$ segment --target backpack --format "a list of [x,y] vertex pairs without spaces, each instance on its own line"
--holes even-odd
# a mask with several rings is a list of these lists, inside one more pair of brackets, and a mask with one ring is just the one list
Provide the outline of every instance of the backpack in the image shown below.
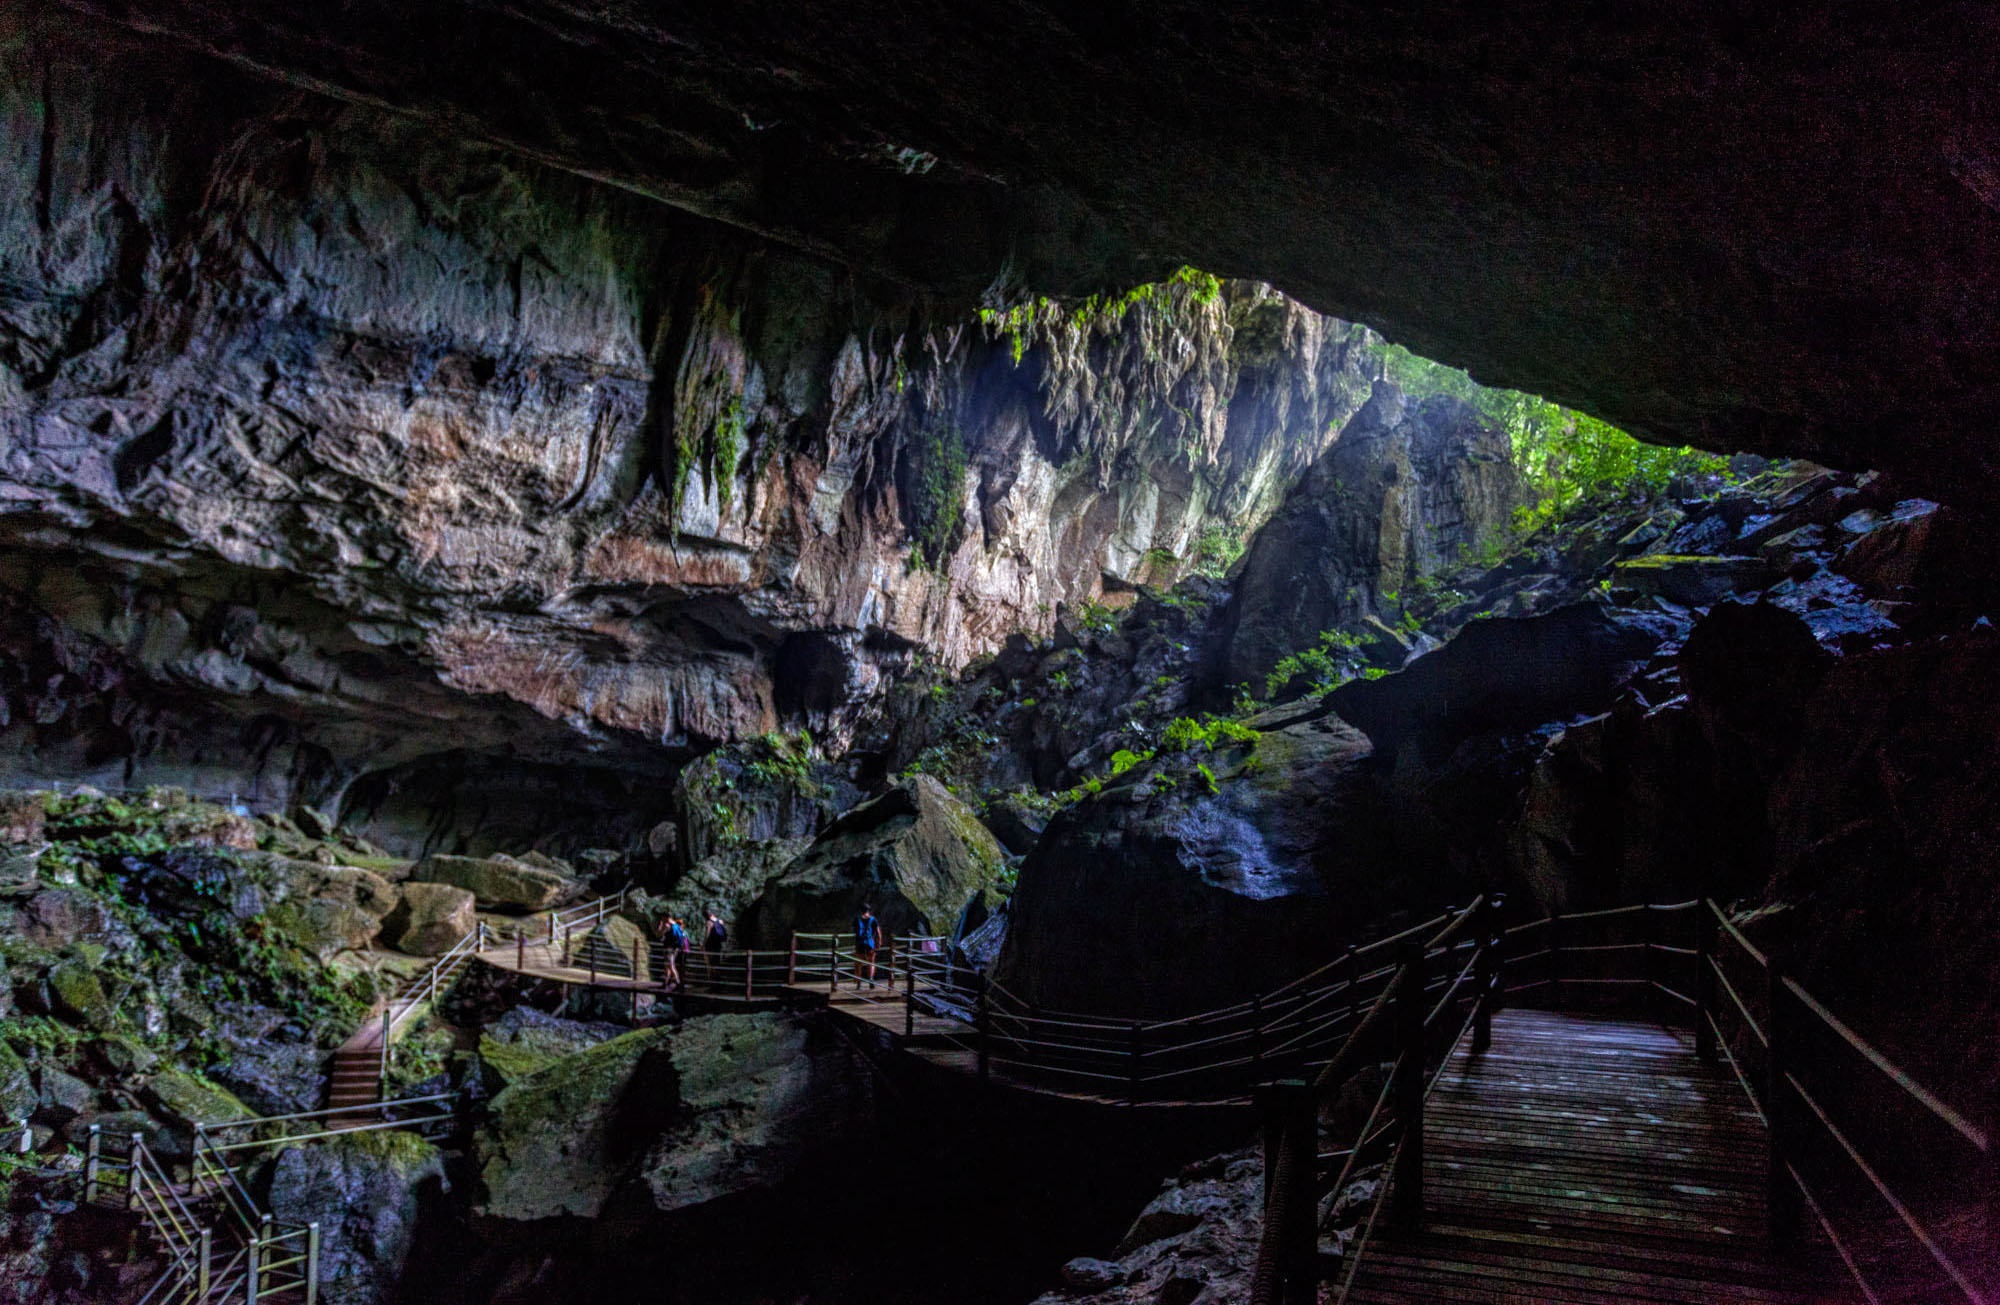
[[710,950],[720,950],[727,939],[727,930],[722,921],[718,920],[709,925],[706,938]]
[[689,949],[689,944],[686,932],[678,922],[670,923],[667,935],[667,940],[672,948],[683,953]]

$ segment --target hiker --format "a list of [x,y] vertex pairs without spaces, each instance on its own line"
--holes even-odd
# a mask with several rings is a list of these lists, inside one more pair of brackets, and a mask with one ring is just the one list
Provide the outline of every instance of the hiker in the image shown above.
[[727,927],[715,911],[711,909],[706,912],[706,921],[701,952],[704,975],[713,982],[717,966],[725,949],[728,933]]
[[875,987],[876,951],[881,942],[881,932],[879,922],[873,915],[871,906],[864,903],[855,922],[855,978],[857,990],[861,986],[865,967],[867,986],[871,989]]
[[662,987],[679,988],[683,983],[679,968],[681,956],[688,950],[688,935],[679,919],[668,913],[655,929],[659,940],[658,954],[662,959],[657,968]]

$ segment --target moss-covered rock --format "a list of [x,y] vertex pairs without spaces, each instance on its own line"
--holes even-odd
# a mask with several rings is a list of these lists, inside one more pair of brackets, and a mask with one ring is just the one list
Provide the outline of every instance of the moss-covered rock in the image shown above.
[[417,880],[454,886],[474,893],[479,908],[531,912],[549,909],[577,896],[583,890],[580,882],[546,866],[534,865],[504,855],[482,858],[442,855],[434,855],[420,862],[413,873]]
[[473,929],[476,918],[474,893],[446,884],[412,882],[403,885],[399,904],[382,923],[381,937],[391,945],[409,955],[422,956],[442,955]]
[[561,1060],[620,1035],[617,1026],[563,1019],[526,1007],[518,1007],[501,1016],[480,1038],[478,1052],[481,1061],[500,1087],[515,1084]]
[[887,934],[947,931],[972,897],[988,893],[1008,868],[1006,852],[973,812],[928,775],[918,775],[838,818],[764,892],[746,914],[744,934],[757,947],[787,947],[793,932],[847,932],[864,901],[872,905]]
[[47,981],[51,1011],[60,1018],[79,1027],[96,1029],[109,1027],[112,1019],[112,1008],[94,969],[82,958],[72,958],[57,965],[49,973]]
[[39,1094],[34,1084],[28,1067],[6,1041],[0,1039],[0,1122],[17,1123],[25,1121],[35,1110],[39,1102]]
[[434,1145],[408,1132],[385,1131],[345,1136],[281,1152],[271,1169],[269,1208],[275,1220],[296,1224],[318,1223],[321,1237],[319,1289],[327,1305],[374,1305],[392,1297],[409,1252],[426,1185],[444,1182],[443,1160]]
[[631,1167],[631,1143],[645,1138],[623,1136],[636,1123],[626,1105],[642,1106],[656,1118],[672,1107],[671,1063],[660,1052],[670,1043],[671,1030],[658,1028],[635,1031],[562,1059],[510,1086],[491,1101],[489,1122],[476,1144],[486,1196],[482,1212],[497,1218],[529,1220],[565,1215],[596,1217],[611,1192]]
[[136,1040],[123,1034],[110,1033],[92,1042],[89,1049],[93,1059],[114,1077],[148,1073],[158,1062],[159,1056]]
[[808,1159],[849,1140],[867,1110],[866,1089],[844,1047],[789,1016],[768,1013],[689,1020],[678,1029],[670,1051],[679,1102],[669,1125],[647,1153],[643,1177],[655,1205],[663,1210],[681,1209],[786,1179]]
[[194,1125],[225,1123],[254,1117],[254,1113],[232,1094],[177,1068],[157,1072],[146,1080],[143,1090],[144,1099],[159,1114],[189,1129]]

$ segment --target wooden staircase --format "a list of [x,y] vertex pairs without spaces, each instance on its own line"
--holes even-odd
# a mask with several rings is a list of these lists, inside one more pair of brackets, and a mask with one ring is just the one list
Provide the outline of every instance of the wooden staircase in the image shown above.
[[383,1081],[387,1071],[387,1052],[399,1025],[422,1003],[435,1003],[441,994],[447,993],[487,939],[483,923],[432,964],[401,983],[382,1011],[365,1022],[330,1058],[326,1098],[327,1109],[348,1109],[368,1106],[381,1102]]

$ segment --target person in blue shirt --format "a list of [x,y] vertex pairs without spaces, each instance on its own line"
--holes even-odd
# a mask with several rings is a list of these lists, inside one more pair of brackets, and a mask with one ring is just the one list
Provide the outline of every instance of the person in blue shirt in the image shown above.
[[867,986],[873,989],[876,985],[876,951],[881,943],[881,932],[879,922],[873,914],[871,906],[864,903],[855,922],[855,979],[857,989],[861,986],[865,975]]

